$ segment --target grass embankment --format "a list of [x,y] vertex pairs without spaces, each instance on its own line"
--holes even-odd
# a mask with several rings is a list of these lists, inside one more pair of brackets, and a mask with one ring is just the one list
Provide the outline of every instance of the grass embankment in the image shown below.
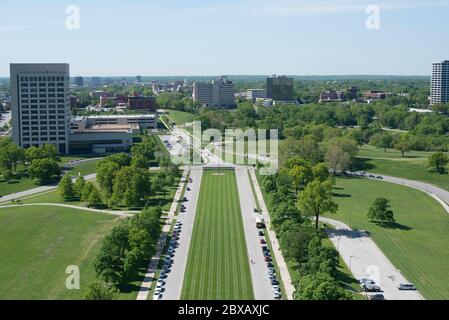
[[233,300],[254,299],[252,285],[241,214],[235,172],[228,170],[212,170],[203,172],[200,196],[195,221],[181,297],[182,299],[205,300],[222,300],[229,299]]
[[[372,238],[396,268],[400,270],[407,279],[415,284],[426,299],[449,299],[449,274],[447,270],[449,258],[449,215],[438,202],[424,193],[414,189],[379,181],[352,178],[338,178],[335,193],[335,199],[339,205],[338,213],[329,217],[343,222],[355,229],[367,230]],[[384,197],[390,200],[396,221],[396,223],[383,227],[368,221],[367,214],[369,208],[377,197]]]

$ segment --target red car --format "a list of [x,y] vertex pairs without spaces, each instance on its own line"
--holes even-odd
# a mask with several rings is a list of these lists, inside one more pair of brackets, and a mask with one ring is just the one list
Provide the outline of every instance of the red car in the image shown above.
[[269,256],[265,256],[265,262],[270,262],[271,261],[271,257]]
[[266,244],[266,243],[265,239],[260,239],[260,244]]

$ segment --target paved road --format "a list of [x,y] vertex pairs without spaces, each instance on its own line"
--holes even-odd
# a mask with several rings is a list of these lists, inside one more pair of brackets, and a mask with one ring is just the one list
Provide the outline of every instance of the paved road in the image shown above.
[[282,254],[276,234],[270,227],[270,218],[269,213],[258,182],[256,177],[254,167],[249,169],[250,174],[255,190],[256,194],[262,213],[267,225],[267,230],[269,238],[272,243],[272,247],[275,258],[279,268],[278,273],[281,277],[288,300],[293,300],[293,294],[295,291],[287,265]]
[[188,184],[190,191],[186,191],[185,197],[189,200],[185,203],[186,209],[185,213],[180,213],[178,219],[183,223],[179,241],[178,240],[179,246],[175,251],[174,262],[166,280],[165,290],[162,294],[162,300],[180,300],[184,277],[193,229],[200,188],[201,184],[202,172],[203,172],[202,167],[191,167],[191,172],[190,176],[193,182]]
[[[240,206],[243,219],[243,223],[248,254],[248,261],[250,268],[252,280],[254,296],[255,300],[270,300],[274,299],[273,296],[271,283],[268,276],[268,270],[266,265],[261,247],[262,246],[259,241],[258,230],[255,225],[255,219],[258,214],[253,212],[256,205],[247,171],[247,167],[237,167],[235,172],[237,179],[237,184],[240,201]],[[251,259],[254,263],[250,263]]]
[[[384,181],[397,184],[402,185],[420,190],[436,197],[443,201],[446,205],[442,204],[445,209],[449,212],[448,208],[449,200],[449,192],[445,190],[427,183],[411,180],[389,176],[381,175]],[[378,174],[375,175],[378,176]],[[369,178],[372,179],[374,178]]]
[[[3,203],[8,202],[12,200],[21,199],[37,194],[57,189],[58,185],[52,185],[48,186],[41,186],[27,190],[7,195],[4,196],[0,198],[0,203]],[[92,180],[96,178],[96,174],[92,174],[84,176],[85,180]],[[77,178],[73,178],[72,181],[75,182]]]
[[422,300],[423,298],[418,291],[401,291],[396,288],[398,284],[408,282],[402,274],[393,265],[368,235],[364,231],[352,230],[346,225],[338,221],[326,218],[320,218],[320,220],[334,226],[336,229],[327,229],[326,232],[352,273],[356,279],[369,278],[375,281],[383,290],[383,294],[387,300]]

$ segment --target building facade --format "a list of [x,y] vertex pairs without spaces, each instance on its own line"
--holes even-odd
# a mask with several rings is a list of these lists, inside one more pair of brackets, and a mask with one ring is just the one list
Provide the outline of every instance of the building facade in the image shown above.
[[262,99],[266,99],[267,97],[267,90],[265,89],[248,89],[247,92],[247,100],[251,101],[254,103],[257,99],[261,98]]
[[286,76],[281,76],[273,75],[267,79],[267,98],[280,101],[286,101],[293,100],[293,91],[294,83],[293,79]]
[[434,63],[432,73],[431,83],[430,104],[449,103],[449,60],[445,60],[445,61]]
[[236,105],[235,98],[235,88],[233,82],[228,80],[226,77],[220,77],[219,79],[215,80],[210,84],[206,83],[194,83],[193,92],[193,97],[194,101],[206,106],[231,107]]
[[77,87],[81,87],[84,86],[84,81],[83,77],[79,76],[78,76],[74,78],[74,82]]
[[64,154],[69,153],[69,145],[68,140],[70,121],[70,102],[69,89],[70,83],[69,68],[69,64],[10,64],[12,119],[12,138],[17,145],[26,148],[33,146],[39,146],[45,144],[51,144],[55,145],[59,153]]
[[128,98],[128,108],[131,110],[142,110],[155,112],[157,108],[156,98],[152,96],[131,96],[129,97]]

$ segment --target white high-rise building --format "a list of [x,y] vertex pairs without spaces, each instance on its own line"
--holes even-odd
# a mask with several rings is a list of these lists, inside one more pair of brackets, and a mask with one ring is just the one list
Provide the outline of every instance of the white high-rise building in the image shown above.
[[267,90],[265,89],[248,89],[247,92],[247,99],[253,102],[254,102],[258,99],[266,99],[267,97]]
[[235,89],[234,84],[225,77],[220,77],[219,79],[215,80],[210,84],[204,83],[194,83],[193,94],[193,99],[202,105],[211,106],[230,107],[235,105]]
[[449,103],[449,59],[441,62],[433,63],[433,67],[431,83],[430,103],[431,105],[441,103]]
[[54,144],[57,148],[59,153],[66,155],[69,151],[70,105],[69,89],[70,83],[69,68],[69,64],[10,64],[11,93],[12,127],[12,137],[15,143],[20,146],[26,148],[33,146],[39,146],[45,144]]

